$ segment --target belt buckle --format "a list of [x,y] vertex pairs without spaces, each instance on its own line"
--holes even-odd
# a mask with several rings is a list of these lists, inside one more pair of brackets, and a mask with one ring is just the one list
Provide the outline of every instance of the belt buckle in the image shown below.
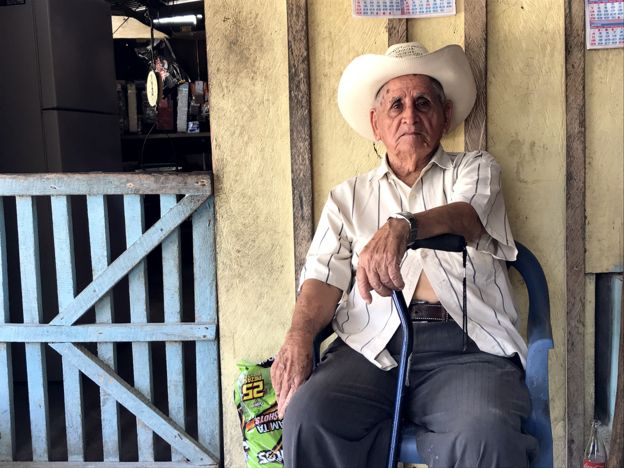
[[[424,301],[412,301],[409,307],[411,320],[415,323],[440,322],[444,323],[450,321],[450,316],[440,303],[431,303]],[[426,310],[431,309],[433,310]]]

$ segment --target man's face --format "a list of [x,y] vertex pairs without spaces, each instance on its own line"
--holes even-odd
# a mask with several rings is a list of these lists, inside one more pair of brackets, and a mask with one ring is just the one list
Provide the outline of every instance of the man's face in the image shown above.
[[381,139],[388,151],[389,157],[408,158],[423,158],[430,155],[437,147],[442,136],[448,128],[451,116],[452,104],[449,100],[444,105],[440,102],[440,98],[433,85],[431,78],[425,75],[405,75],[391,80],[382,87],[377,98],[377,105],[370,111],[371,124],[376,138]]

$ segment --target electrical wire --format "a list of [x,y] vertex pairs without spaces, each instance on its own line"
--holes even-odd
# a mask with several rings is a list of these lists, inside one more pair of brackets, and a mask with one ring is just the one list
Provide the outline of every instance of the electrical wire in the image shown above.
[[138,164],[139,168],[143,166],[144,149],[149,136],[153,130],[156,126],[156,120],[152,125],[147,133],[144,138],[138,160]]

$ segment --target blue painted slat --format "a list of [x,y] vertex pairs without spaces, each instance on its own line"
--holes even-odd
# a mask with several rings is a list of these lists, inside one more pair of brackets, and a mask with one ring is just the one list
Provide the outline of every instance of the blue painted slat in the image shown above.
[[129,323],[71,325],[73,326],[36,324],[5,324],[0,327],[0,342],[14,343],[31,342],[47,343],[58,342],[106,343],[129,342],[157,342],[204,341],[214,340],[216,335],[216,324],[190,323],[184,323],[159,323],[139,324]]
[[9,306],[8,279],[7,262],[6,235],[4,213],[4,201],[3,197],[0,197],[0,323],[7,323],[10,321]]
[[214,454],[206,450],[198,444],[179,426],[154,406],[151,402],[129,385],[96,357],[82,347],[67,343],[56,343],[51,345],[55,350],[68,359],[86,375],[104,390],[112,395],[125,407],[147,426],[151,428],[156,432],[168,443],[177,450],[185,455],[191,463],[198,465],[216,466],[216,458]]
[[[131,322],[135,324],[148,323],[149,317],[146,260],[141,260],[128,274]],[[152,397],[152,373],[150,348],[148,343],[140,343],[134,342],[132,346],[134,385],[137,390],[143,394],[149,401]],[[125,229],[127,246],[131,245],[143,235],[144,228],[143,197],[139,195],[125,195],[124,200]],[[142,420],[137,418],[137,438],[139,461],[154,461],[153,440],[153,433]]]
[[[54,253],[55,261],[59,310],[65,307],[75,298],[75,268],[73,258],[74,253],[73,244],[72,214],[68,197],[62,196],[50,196],[52,210],[54,245]],[[84,461],[83,403],[81,377],[79,370],[64,358],[62,362],[66,428],[68,461]]]
[[164,173],[44,173],[42,174],[0,174],[0,196],[26,195],[30,196],[81,195],[164,194],[181,194],[212,195],[212,189],[211,176],[207,173],[188,173],[182,174]]
[[[19,251],[24,323],[40,323],[42,316],[38,238],[36,208],[32,197],[18,196],[16,200],[17,223],[18,229]],[[25,344],[27,371],[29,406],[30,413],[33,461],[47,461],[49,444],[49,424],[47,390],[47,380],[44,349],[42,344]]]
[[[103,195],[91,195],[86,197],[87,205],[92,272],[94,279],[106,269],[110,262],[110,248],[108,218],[107,201]],[[109,462],[119,461],[120,446],[119,441],[120,425],[118,404],[107,392],[100,392],[101,423],[103,446],[103,460]],[[109,324],[113,322],[114,314],[111,293],[105,293],[95,304],[96,322],[100,324]],[[98,343],[97,347],[98,357],[114,370],[116,370],[116,351],[113,343]]]
[[[181,322],[182,316],[182,291],[181,268],[180,231],[178,227],[162,242],[164,320],[170,325]],[[183,354],[182,344],[178,342],[169,342],[165,345],[167,376],[167,389],[169,417],[181,427],[185,428],[185,384]],[[160,195],[160,201],[161,217],[178,203],[176,195]],[[184,461],[184,455],[172,448],[172,461]]]
[[[214,229],[214,198],[210,197],[192,216],[195,319],[201,322],[207,321],[217,323],[216,278],[216,267]],[[221,430],[220,411],[219,355],[217,342],[197,342],[196,347],[196,361],[198,416],[198,440],[213,453],[220,453]]]
[[197,209],[208,197],[203,195],[187,195],[172,209],[164,216],[147,230],[144,235],[111,263],[109,267],[96,278],[80,293],[72,303],[49,323],[53,325],[68,325],[73,323],[77,320],[133,268],[151,251],[163,241],[166,236]]
[[0,462],[13,460],[13,452],[15,436],[13,397],[13,385],[11,349],[9,344],[4,343],[0,343]]
[[[11,348],[9,344],[4,343],[0,343],[0,461],[9,461],[13,459],[13,450],[15,435],[13,399],[13,380],[12,371]],[[4,218],[4,200],[0,196],[0,329],[4,323],[8,323],[10,318],[9,313],[7,259],[5,223]]]

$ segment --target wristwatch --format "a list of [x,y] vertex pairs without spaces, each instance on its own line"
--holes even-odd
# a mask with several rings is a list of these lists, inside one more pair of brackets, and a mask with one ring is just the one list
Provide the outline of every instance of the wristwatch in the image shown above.
[[389,217],[392,218],[403,219],[408,223],[410,228],[409,233],[407,245],[409,249],[416,241],[418,234],[418,223],[413,213],[404,211],[403,212],[399,212],[392,215]]

